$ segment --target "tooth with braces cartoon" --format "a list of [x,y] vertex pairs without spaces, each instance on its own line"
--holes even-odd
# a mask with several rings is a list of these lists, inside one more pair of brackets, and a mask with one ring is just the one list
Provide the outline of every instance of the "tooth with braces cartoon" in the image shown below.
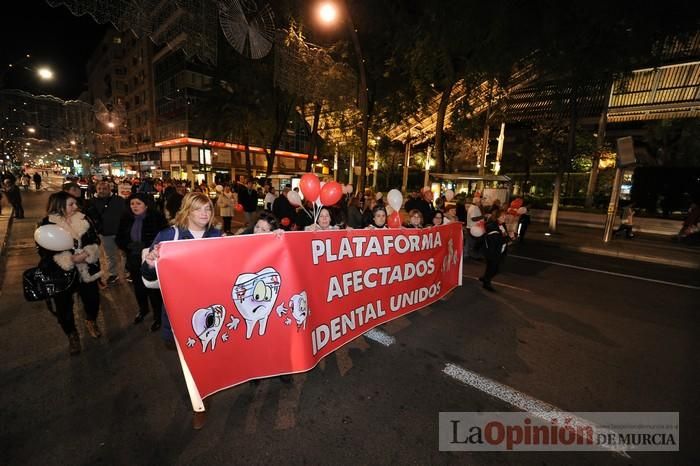
[[258,322],[258,335],[262,337],[265,333],[268,319],[273,309],[279,293],[281,284],[281,276],[274,268],[268,267],[256,273],[248,273],[239,275],[234,284],[232,292],[232,298],[238,311],[246,322],[246,339],[251,339],[254,327]]

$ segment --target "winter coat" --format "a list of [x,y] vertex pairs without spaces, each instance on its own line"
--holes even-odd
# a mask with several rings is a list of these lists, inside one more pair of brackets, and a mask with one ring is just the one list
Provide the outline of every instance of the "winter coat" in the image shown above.
[[[151,250],[158,244],[165,241],[171,241],[175,239],[175,228],[178,228],[178,240],[188,240],[195,239],[191,232],[187,229],[179,228],[175,226],[171,226],[162,230],[157,234],[150,247]],[[152,281],[157,279],[156,269],[151,267],[144,261],[141,267],[142,276],[147,280]],[[214,238],[222,236],[222,231],[212,227],[206,230],[202,238]]]
[[491,220],[486,223],[486,231],[484,235],[484,255],[489,259],[497,259],[501,257],[504,251],[504,247],[506,244],[506,239],[503,231],[497,221],[491,221]]
[[362,228],[364,225],[362,212],[360,211],[358,207],[354,206],[350,206],[348,209],[347,224],[349,227],[357,229]]
[[234,193],[227,193],[223,192],[219,194],[217,201],[217,206],[219,207],[220,217],[234,217],[234,208],[237,203],[237,195]]
[[[99,248],[100,240],[97,232],[91,220],[83,214],[79,212],[74,214],[74,218],[70,226],[64,217],[56,214],[51,214],[43,219],[39,226],[54,224],[59,226],[70,233],[73,238],[74,245],[72,249],[58,252],[47,250],[38,245],[38,251],[41,258],[41,266],[50,272],[58,267],[64,271],[77,270],[81,282],[86,283],[93,282],[101,278],[99,259],[100,253]],[[78,249],[88,254],[85,262],[76,264],[71,259]]]
[[296,220],[296,210],[291,204],[288,199],[285,195],[281,195],[275,199],[272,205],[272,211],[276,218],[280,221],[284,218],[289,218],[292,223]]
[[143,222],[140,242],[131,240],[131,231],[134,221],[134,215],[129,211],[124,214],[121,219],[115,241],[118,247],[124,251],[127,256],[127,262],[132,263],[132,262],[141,263],[141,251],[145,248],[150,246],[160,231],[167,227],[167,220],[159,211],[154,208],[149,208],[146,212]]
[[254,212],[257,210],[258,200],[258,194],[255,189],[249,190],[245,188],[239,191],[238,197],[239,201],[243,206],[245,212]]
[[109,197],[96,197],[89,201],[86,213],[93,221],[96,226],[99,233],[105,236],[112,236],[117,234],[122,217],[127,210],[127,206],[125,200],[118,195],[110,194]]

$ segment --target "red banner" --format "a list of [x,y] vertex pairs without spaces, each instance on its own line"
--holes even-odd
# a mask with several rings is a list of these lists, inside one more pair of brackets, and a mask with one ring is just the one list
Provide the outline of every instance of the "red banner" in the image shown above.
[[348,230],[251,235],[163,243],[157,268],[161,287],[185,372],[192,396],[192,382],[201,398],[252,379],[306,371],[314,367],[322,358],[376,326],[431,304],[461,283],[462,253],[462,224],[422,229]]

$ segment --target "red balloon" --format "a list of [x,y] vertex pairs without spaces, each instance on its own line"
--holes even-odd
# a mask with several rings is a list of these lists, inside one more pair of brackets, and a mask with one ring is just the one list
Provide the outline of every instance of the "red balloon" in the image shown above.
[[302,176],[300,183],[300,188],[303,194],[305,199],[307,199],[311,202],[315,202],[318,198],[321,190],[320,181],[316,175],[312,173],[307,173]]
[[327,206],[331,206],[337,203],[341,198],[343,194],[342,186],[336,181],[332,181],[325,184],[321,189],[320,198],[322,205]]
[[400,228],[401,226],[401,217],[399,211],[395,211],[391,214],[390,214],[387,220],[387,225],[391,228]]
[[235,208],[236,211],[239,212],[243,212],[244,210],[244,208],[242,204],[237,204]]

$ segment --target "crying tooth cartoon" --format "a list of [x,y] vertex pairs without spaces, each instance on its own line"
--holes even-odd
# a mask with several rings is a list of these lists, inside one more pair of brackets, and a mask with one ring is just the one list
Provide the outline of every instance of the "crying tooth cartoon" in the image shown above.
[[251,339],[254,327],[258,322],[258,335],[263,336],[266,330],[267,321],[274,307],[281,285],[281,275],[273,268],[267,267],[256,273],[248,273],[239,275],[234,284],[232,292],[232,298],[237,309],[245,321],[246,325],[246,339]]
[[309,314],[307,295],[305,291],[304,291],[291,297],[289,304],[292,314],[297,324],[297,329],[306,328],[306,321]]
[[206,352],[207,347],[211,342],[211,351],[215,349],[216,340],[224,323],[224,319],[226,311],[223,305],[213,305],[206,308],[201,308],[194,312],[192,319],[192,326],[195,333],[202,345],[202,352]]

